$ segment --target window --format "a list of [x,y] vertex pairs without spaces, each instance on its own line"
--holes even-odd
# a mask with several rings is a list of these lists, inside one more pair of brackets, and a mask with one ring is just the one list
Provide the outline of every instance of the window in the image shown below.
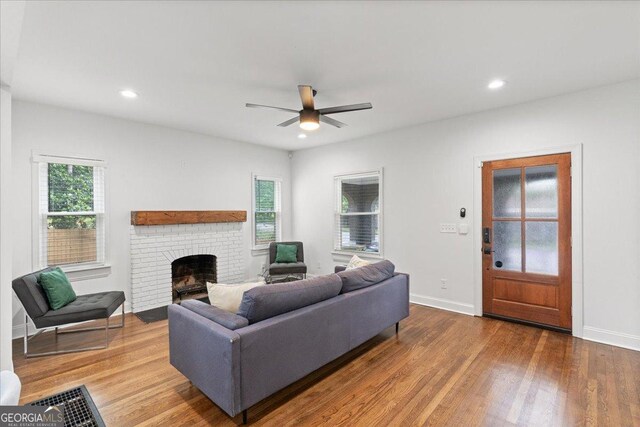
[[253,243],[254,249],[263,249],[267,248],[271,242],[279,241],[281,237],[281,180],[278,178],[270,178],[253,175]]
[[105,163],[100,161],[72,158],[45,156],[34,156],[38,174],[38,203],[37,224],[38,250],[37,263],[40,267],[53,266],[80,266],[105,265]]
[[367,253],[373,255],[382,255],[382,241],[381,237],[382,223],[381,219],[382,205],[382,171],[372,172],[348,175],[335,176],[336,201],[335,206],[335,226],[334,249],[338,251]]

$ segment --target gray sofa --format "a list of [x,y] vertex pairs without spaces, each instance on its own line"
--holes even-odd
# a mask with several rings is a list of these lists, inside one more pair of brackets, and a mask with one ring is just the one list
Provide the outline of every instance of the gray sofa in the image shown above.
[[388,261],[381,262],[356,269],[294,282],[255,287],[245,293],[237,315],[198,301],[190,301],[169,306],[170,363],[188,378],[198,388],[231,417],[242,412],[245,424],[248,408],[274,393],[351,350],[395,324],[409,315],[409,275],[394,272],[394,265]]

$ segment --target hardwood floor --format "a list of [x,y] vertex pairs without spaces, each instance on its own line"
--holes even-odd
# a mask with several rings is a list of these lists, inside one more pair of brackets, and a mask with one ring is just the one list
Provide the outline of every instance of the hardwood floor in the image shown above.
[[[479,425],[567,425],[640,426],[640,353],[615,347],[572,338],[568,335],[485,318],[476,318],[412,304],[410,317],[402,322],[399,335],[395,335],[393,327],[344,356],[249,409],[249,425],[340,425],[393,426],[432,425],[470,426]],[[105,350],[30,359],[22,358],[22,340],[14,341],[15,370],[23,383],[21,404],[82,384],[86,385],[108,426],[240,425],[241,417],[229,418],[168,363],[167,321],[145,324],[128,313],[124,330],[111,330],[110,347]],[[89,332],[59,336],[59,348],[93,336],[103,340],[102,333]],[[38,351],[55,346],[53,334],[44,334],[32,350]]]

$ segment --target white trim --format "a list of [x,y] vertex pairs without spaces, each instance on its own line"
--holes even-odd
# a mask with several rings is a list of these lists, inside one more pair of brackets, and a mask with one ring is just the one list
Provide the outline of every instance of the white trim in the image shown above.
[[572,172],[571,176],[572,234],[572,335],[578,337],[583,337],[583,312],[584,308],[583,295],[583,229],[582,220],[583,216],[582,207],[582,144],[554,147],[524,152],[483,155],[474,157],[474,210],[473,219],[474,251],[475,255],[474,260],[474,314],[482,317],[482,256],[481,252],[482,244],[482,162],[515,158],[549,155],[563,153],[571,153]]
[[281,241],[282,239],[282,178],[275,176],[268,176],[251,173],[251,180],[251,247],[252,255],[256,255],[268,250],[269,245],[255,245],[256,238],[255,231],[256,224],[255,223],[255,214],[256,208],[255,201],[255,181],[258,180],[272,181],[276,182],[278,187],[275,196],[278,200],[275,200],[276,208],[276,242]]
[[251,251],[251,255],[255,257],[259,256],[263,256],[267,254],[268,254],[268,247],[264,247],[266,248],[252,248]]
[[89,264],[77,264],[61,265],[60,267],[65,273],[71,282],[100,278],[109,276],[111,272],[111,264],[101,264],[91,263]]
[[365,259],[380,260],[385,258],[381,255],[373,252],[353,251],[348,251],[334,250],[330,253],[333,255],[333,259],[337,261],[349,261],[355,254],[360,258]]
[[414,294],[410,294],[410,302],[412,303],[436,308],[454,312],[471,316],[474,316],[474,306],[471,304],[467,304],[440,298],[430,297]]
[[633,350],[640,351],[640,336],[617,332],[593,327],[587,326],[583,326],[583,339]]
[[[363,258],[384,259],[384,167],[378,169],[361,172],[337,174],[333,176],[334,184],[334,215],[333,236],[334,240],[331,254],[340,256],[343,255],[348,256],[357,255]],[[367,252],[357,251],[342,250],[337,247],[337,237],[338,233],[336,229],[336,216],[340,214],[342,200],[338,196],[342,194],[338,184],[343,179],[348,178],[369,177],[371,176],[377,176],[379,180],[379,204],[377,213],[366,213],[348,214],[351,215],[378,215],[379,241],[379,251],[376,253]]]
[[107,168],[107,161],[75,155],[62,155],[40,154],[32,151],[32,161],[35,163],[55,163],[79,165],[100,167]]

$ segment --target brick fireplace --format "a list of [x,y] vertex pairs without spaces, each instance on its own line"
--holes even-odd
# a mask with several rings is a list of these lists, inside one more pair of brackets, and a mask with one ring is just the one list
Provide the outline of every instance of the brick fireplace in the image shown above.
[[158,216],[159,220],[147,220],[154,215],[146,216],[144,222],[140,220],[141,216],[132,214],[132,223],[130,233],[132,307],[133,313],[168,305],[179,300],[181,296],[176,293],[176,284],[183,289],[188,286],[200,284],[200,290],[188,289],[183,298],[206,296],[202,290],[202,282],[211,281],[223,283],[240,283],[244,277],[244,263],[242,222],[246,221],[246,211],[243,216],[226,217],[227,221],[221,222],[220,215],[200,215],[209,212],[221,213],[227,211],[185,211],[190,216],[162,215]]

